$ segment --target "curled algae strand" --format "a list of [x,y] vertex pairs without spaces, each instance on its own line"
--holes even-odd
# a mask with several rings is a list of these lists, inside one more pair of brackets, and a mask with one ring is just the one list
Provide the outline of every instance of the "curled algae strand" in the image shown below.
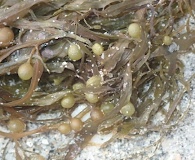
[[[189,23],[190,17],[184,25],[178,27],[181,19],[188,15],[193,16],[195,7],[191,1],[179,0],[175,1],[165,0],[161,1],[135,0],[115,0],[87,1],[83,0],[69,1],[38,0],[34,1],[26,0],[15,0],[13,1],[1,1],[0,6],[0,63],[0,122],[3,129],[0,129],[0,136],[9,138],[15,145],[15,155],[12,159],[48,159],[61,159],[74,160],[84,147],[92,143],[90,141],[94,135],[108,134],[113,136],[104,145],[111,143],[116,138],[132,137],[136,131],[136,136],[141,135],[145,138],[142,131],[144,127],[148,136],[153,131],[161,133],[166,132],[181,119],[184,112],[178,109],[183,96],[189,94],[190,80],[186,81],[183,73],[185,66],[179,58],[179,53],[186,54],[189,50],[193,52],[195,32]],[[34,134],[41,137],[47,133],[49,137],[61,136],[60,146],[56,141],[52,152],[45,156],[42,151],[34,153],[27,151],[24,139],[28,140]],[[135,159],[139,159],[134,155],[130,155]],[[7,153],[7,147],[2,153]],[[181,30],[186,27],[187,32]],[[162,121],[158,121],[159,114]],[[43,147],[39,145],[34,148]]]

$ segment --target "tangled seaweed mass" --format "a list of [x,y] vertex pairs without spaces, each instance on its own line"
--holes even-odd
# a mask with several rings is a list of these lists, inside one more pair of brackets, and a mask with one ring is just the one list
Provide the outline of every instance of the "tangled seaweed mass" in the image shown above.
[[[41,159],[45,158],[35,153],[27,154],[20,144],[20,140],[25,137],[56,131],[74,139],[74,143],[70,143],[60,150],[65,153],[60,159],[73,160],[81,151],[95,134],[103,135],[110,133],[114,135],[106,144],[117,138],[131,137],[132,134],[139,134],[140,129],[145,128],[148,133],[154,131],[166,131],[178,122],[183,114],[177,107],[183,96],[189,92],[190,79],[184,80],[184,64],[178,59],[178,55],[194,50],[193,44],[195,40],[195,31],[190,29],[188,20],[184,25],[177,28],[176,24],[183,16],[194,17],[193,11],[195,7],[192,0],[97,0],[0,0],[0,6],[0,122],[8,131],[0,131],[0,135],[15,143],[15,158],[20,159],[31,159],[33,154]],[[56,113],[57,117],[48,119],[39,119],[41,114]],[[156,114],[161,114],[162,120],[158,123],[153,123]],[[75,114],[75,110],[84,104],[85,107]],[[35,124],[36,128],[30,129],[28,124]],[[186,27],[186,33],[180,32]]]

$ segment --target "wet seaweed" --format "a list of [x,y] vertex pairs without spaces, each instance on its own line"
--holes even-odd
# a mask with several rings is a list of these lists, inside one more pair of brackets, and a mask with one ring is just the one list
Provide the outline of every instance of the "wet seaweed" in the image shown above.
[[[20,133],[8,132],[0,131],[0,135],[8,138],[15,142],[16,159],[29,159],[29,156],[21,153],[22,148],[19,143],[21,138],[36,134],[46,133],[57,129],[63,123],[71,124],[72,114],[82,103],[88,106],[74,117],[81,119],[88,113],[100,107],[105,101],[114,104],[114,108],[110,110],[108,115],[102,111],[103,115],[99,120],[95,121],[90,118],[83,122],[82,129],[78,131],[72,130],[67,136],[73,136],[75,140],[75,144],[68,144],[63,151],[67,154],[60,158],[70,160],[75,158],[89,142],[95,134],[105,134],[112,133],[115,135],[105,145],[117,138],[130,138],[136,129],[139,136],[139,130],[146,128],[147,132],[157,131],[161,132],[165,132],[175,125],[178,119],[180,119],[182,114],[176,109],[185,93],[189,93],[189,89],[190,81],[186,81],[184,75],[184,66],[178,56],[189,51],[194,51],[194,46],[195,32],[189,28],[189,21],[183,26],[177,27],[177,22],[185,16],[194,17],[193,10],[195,8],[192,1],[185,0],[171,1],[165,0],[161,1],[135,0],[131,1],[105,0],[100,1],[86,0],[34,0],[33,2],[29,0],[22,0],[6,1],[2,0],[0,3],[0,24],[1,28],[8,27],[14,32],[14,39],[8,46],[0,48],[0,123],[5,127],[10,120],[14,118],[18,118],[26,124],[30,122],[35,124],[39,123],[42,125],[33,130],[25,130]],[[19,66],[27,61],[31,63],[33,68],[32,79],[25,81],[20,79],[17,74]],[[128,33],[128,26],[132,23],[136,23],[140,25],[141,34],[139,38],[131,37]],[[79,46],[79,50],[82,55],[81,59],[77,60],[69,58],[69,49],[72,44]],[[70,95],[74,97],[75,101],[74,105],[70,107],[63,107],[61,102],[63,98]],[[122,109],[125,105],[131,103],[135,109],[134,115],[128,116],[123,114]],[[39,116],[52,111],[61,114],[56,118],[39,120]],[[96,86],[87,86],[88,81],[92,76],[101,77],[100,84]],[[101,56],[93,54],[93,44],[99,43],[104,50]],[[157,113],[161,113],[164,117],[163,121],[159,124],[153,125],[154,118]],[[87,100],[86,95],[90,94],[97,96],[97,100],[94,104]],[[168,35],[172,40],[170,45],[166,45],[163,38]],[[84,87],[74,90],[73,85],[78,82],[83,84]],[[182,33],[179,31],[186,27],[187,32]]]

